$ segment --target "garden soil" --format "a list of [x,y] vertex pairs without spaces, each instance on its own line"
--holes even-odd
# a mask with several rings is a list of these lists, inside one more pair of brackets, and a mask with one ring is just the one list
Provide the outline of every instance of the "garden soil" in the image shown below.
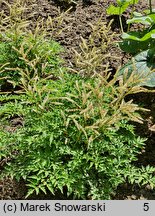
[[[115,2],[115,0],[86,0],[82,1],[78,0],[78,5],[72,5],[72,9],[68,12],[63,21],[60,27],[63,29],[62,33],[58,35],[56,34],[52,37],[64,47],[64,52],[60,55],[65,61],[66,66],[75,69],[73,48],[79,52],[79,45],[81,41],[81,37],[87,40],[91,33],[91,29],[89,23],[95,24],[102,15],[102,22],[109,23],[111,19],[115,19],[114,20],[111,27],[111,35],[114,31],[118,38],[120,34],[120,30],[119,26],[118,17],[109,17],[106,13],[106,9],[110,4]],[[155,166],[155,126],[154,128],[155,120],[155,93],[142,93],[132,97],[136,103],[140,103],[144,104],[145,108],[149,108],[151,111],[145,114],[144,124],[136,126],[137,133],[141,136],[147,137],[148,138],[146,147],[145,151],[142,152],[136,165],[139,166],[144,165],[144,166],[149,164]],[[38,0],[36,5],[33,8],[34,15],[30,16],[32,11],[28,11],[28,15],[34,22],[40,17],[46,18],[49,16],[54,17],[64,12],[69,9],[69,5],[65,5],[61,3],[57,0]],[[131,185],[127,183],[118,188],[112,199],[131,199],[133,200],[142,199],[155,200],[155,191],[151,189],[148,185],[144,187],[140,187],[137,185]],[[25,195],[27,191],[26,185],[24,181],[17,182],[8,178],[0,182],[0,199],[25,199]],[[118,67],[127,62],[130,57],[114,46],[113,48],[109,49],[108,51],[111,56],[120,57],[116,60],[108,60],[112,71],[115,72]],[[55,196],[47,195],[40,194],[39,196],[33,195],[28,199],[69,199],[58,192]],[[13,119],[12,124],[8,130],[13,130],[22,124],[21,122],[22,120],[17,119]],[[147,0],[142,0],[137,9],[139,12],[147,8]],[[124,29],[126,26],[125,20],[129,17],[127,12],[123,18],[124,24]],[[5,10],[7,14],[6,9],[4,5],[0,3],[0,10]],[[4,160],[0,162],[0,169],[2,169],[5,162]],[[13,3],[13,0],[8,1]],[[10,160],[7,157],[6,161]],[[155,1],[154,4],[155,7]]]

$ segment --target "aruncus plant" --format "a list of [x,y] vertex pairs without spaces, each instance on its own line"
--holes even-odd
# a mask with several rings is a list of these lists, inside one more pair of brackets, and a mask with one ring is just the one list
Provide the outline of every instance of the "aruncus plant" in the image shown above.
[[62,62],[57,54],[63,50],[58,43],[50,39],[55,31],[57,35],[63,31],[58,29],[57,25],[61,25],[63,18],[64,14],[54,18],[54,20],[49,17],[48,16],[47,20],[41,19],[35,22],[35,25],[31,23],[29,15],[30,16],[34,15],[27,12],[28,9],[32,10],[32,3],[27,7],[25,1],[16,0],[13,5],[12,3],[11,5],[4,1],[3,3],[6,4],[8,10],[8,14],[5,14],[3,10],[1,15],[0,36],[0,65],[2,68],[0,75],[0,87],[1,91],[14,91],[18,90],[22,91],[30,85],[31,85],[35,79],[42,78],[50,79],[53,77],[54,79],[62,68],[60,65]]

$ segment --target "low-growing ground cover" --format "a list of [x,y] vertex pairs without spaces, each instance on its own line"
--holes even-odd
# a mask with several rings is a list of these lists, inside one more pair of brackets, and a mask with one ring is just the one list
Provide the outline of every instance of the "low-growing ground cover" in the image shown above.
[[[106,10],[111,3],[116,1],[77,1],[77,5],[71,2],[42,1],[36,5],[36,1],[23,1],[17,0],[8,5],[9,1],[1,1],[1,28],[1,49],[0,53],[1,75],[0,81],[1,91],[1,130],[0,134],[1,150],[1,166],[2,174],[6,172],[10,175],[7,182],[3,176],[1,181],[2,199],[13,198],[23,199],[28,191],[29,198],[53,198],[106,199],[112,199],[127,198],[128,191],[124,192],[127,187],[131,193],[135,187],[136,189],[133,199],[154,197],[154,149],[152,145],[154,141],[153,113],[154,105],[154,93],[150,93],[140,85],[144,80],[136,73],[129,76],[125,73],[121,77],[118,68],[125,63],[132,57],[121,51],[115,43],[120,39],[120,29],[117,16],[112,24]],[[21,184],[14,183],[18,189],[13,191],[10,176],[15,179],[20,180]],[[146,3],[141,5],[141,9],[147,9]],[[151,114],[143,108],[152,108]],[[148,197],[141,196],[148,190]],[[139,126],[144,117],[144,126]],[[70,5],[74,7],[66,12]],[[22,10],[26,5],[27,10]],[[46,192],[47,196],[41,194]],[[137,112],[140,111],[141,117]]]

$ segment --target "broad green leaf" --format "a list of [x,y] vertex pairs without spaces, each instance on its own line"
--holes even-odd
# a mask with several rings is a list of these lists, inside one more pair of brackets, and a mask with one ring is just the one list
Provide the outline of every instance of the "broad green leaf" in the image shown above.
[[121,14],[127,9],[128,5],[127,3],[126,5],[125,5],[120,8],[121,7],[116,7],[112,5],[111,4],[107,10],[106,10],[108,15],[117,15]]
[[107,10],[106,9],[108,15],[119,15],[126,11],[127,7],[132,4],[137,3],[138,3],[138,0],[117,0],[117,5],[119,6],[115,6],[111,4],[110,5]]
[[127,24],[136,23],[141,23],[145,25],[152,25],[154,23],[154,19],[152,19],[152,17],[148,15],[146,16],[141,16],[133,17],[132,19],[128,19],[127,22]]
[[151,49],[144,51],[132,58],[132,61],[129,61],[122,69],[121,67],[120,74],[122,74],[126,72],[124,71],[128,71],[128,74],[135,73],[140,75],[140,77],[145,79],[147,80],[140,84],[142,85],[141,86],[155,87],[155,72],[152,71],[155,69],[155,63],[154,59],[155,57],[155,53],[154,49]]
[[138,41],[145,41],[151,38],[154,38],[155,30],[154,28],[153,30],[152,30],[144,35],[144,36],[140,38],[139,36],[135,36],[135,32],[125,33],[122,34],[122,38],[124,39],[128,39]]
[[150,14],[146,15],[149,17],[150,17],[154,24],[155,24],[155,12]]
[[136,54],[137,54],[143,50],[147,50],[149,48],[147,47],[153,48],[155,45],[155,39],[153,42],[153,39],[151,39],[144,41],[128,40],[123,40],[123,41],[119,43],[119,47],[125,52],[130,53],[135,55]]

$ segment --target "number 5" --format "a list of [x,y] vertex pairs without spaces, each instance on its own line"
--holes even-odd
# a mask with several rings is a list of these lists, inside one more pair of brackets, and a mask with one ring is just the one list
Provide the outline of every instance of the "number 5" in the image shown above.
[[144,211],[148,211],[149,209],[149,203],[144,203],[143,211],[144,209]]

